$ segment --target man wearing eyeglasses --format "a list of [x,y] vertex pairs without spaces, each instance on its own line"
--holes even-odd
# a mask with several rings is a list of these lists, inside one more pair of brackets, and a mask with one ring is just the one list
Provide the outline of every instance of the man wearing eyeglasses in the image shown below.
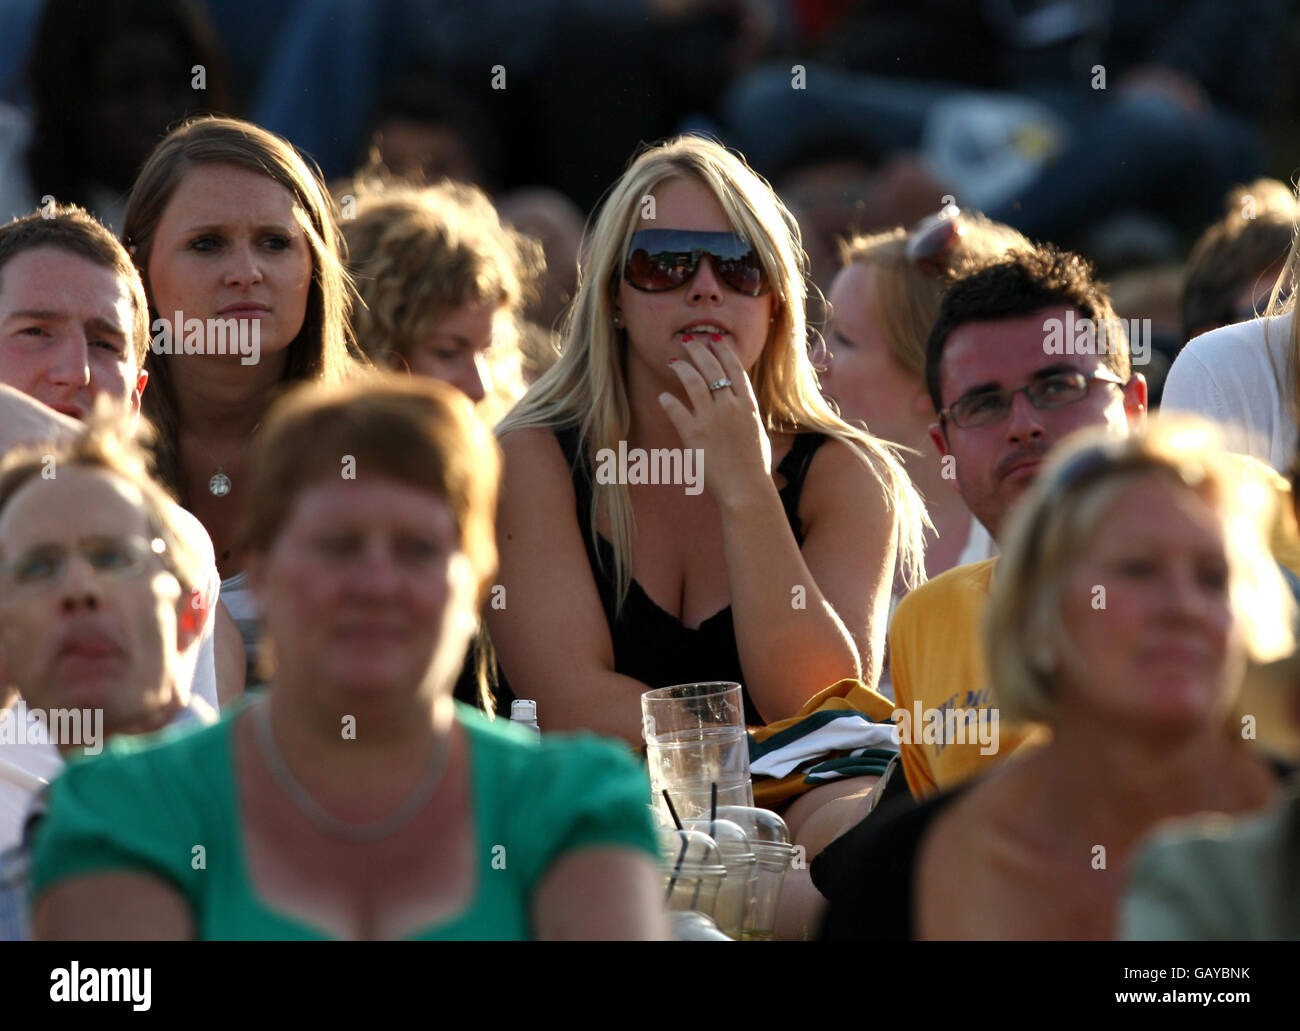
[[[1033,480],[1047,452],[1063,437],[1084,427],[1107,426],[1120,435],[1140,426],[1146,417],[1147,391],[1143,376],[1133,372],[1129,349],[1109,300],[1081,258],[1045,246],[984,269],[954,284],[945,297],[927,343],[926,379],[938,420],[929,430],[949,480],[995,541],[1008,513]],[[974,728],[980,711],[994,709],[981,646],[981,619],[996,558],[952,569],[905,597],[895,611],[888,635],[896,705],[909,713],[900,752],[910,791],[919,798],[956,785],[1027,742],[1028,732],[999,726],[995,753],[982,746],[973,733],[960,742],[926,734],[917,714],[960,709]],[[1066,349],[1060,346],[1060,327],[1084,319],[1110,330]]]
[[40,816],[42,790],[73,754],[99,754],[107,737],[150,733],[172,724],[216,718],[209,706],[192,695],[184,656],[193,649],[208,619],[202,607],[192,603],[205,563],[176,514],[181,511],[149,477],[140,454],[91,425],[69,444],[12,451],[0,465],[0,659],[21,700],[0,712],[0,753],[6,763],[0,781],[0,940],[25,937],[24,894],[31,829]]

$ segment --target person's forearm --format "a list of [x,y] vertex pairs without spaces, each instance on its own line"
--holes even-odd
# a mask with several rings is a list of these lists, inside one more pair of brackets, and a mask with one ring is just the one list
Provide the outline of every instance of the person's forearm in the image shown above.
[[598,734],[622,739],[638,749],[643,745],[640,695],[651,688],[637,680],[611,671],[600,671],[587,674],[572,673],[566,676],[563,697],[557,699],[555,691],[530,691],[526,684],[510,684],[518,697],[532,697],[538,700],[538,722],[543,732],[583,730]]
[[812,695],[840,679],[860,676],[863,664],[852,635],[818,588],[792,535],[779,497],[774,487],[744,504],[721,505],[725,555],[731,596],[736,640],[749,694],[765,720],[770,723],[793,715]]

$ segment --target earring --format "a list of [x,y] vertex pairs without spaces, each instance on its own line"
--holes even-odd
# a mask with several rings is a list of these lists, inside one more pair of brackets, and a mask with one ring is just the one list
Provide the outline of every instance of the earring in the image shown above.
[[622,328],[622,319],[621,312],[615,310],[613,317],[613,324],[615,328]]

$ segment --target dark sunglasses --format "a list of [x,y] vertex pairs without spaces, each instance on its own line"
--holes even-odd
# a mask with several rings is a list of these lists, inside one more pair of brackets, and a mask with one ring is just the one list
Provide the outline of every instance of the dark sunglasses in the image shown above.
[[636,232],[631,239],[623,271],[624,277],[632,287],[647,292],[661,292],[673,290],[689,282],[696,275],[702,257],[708,257],[719,280],[730,289],[748,296],[758,296],[766,292],[770,286],[758,255],[748,240],[736,233],[649,229]]

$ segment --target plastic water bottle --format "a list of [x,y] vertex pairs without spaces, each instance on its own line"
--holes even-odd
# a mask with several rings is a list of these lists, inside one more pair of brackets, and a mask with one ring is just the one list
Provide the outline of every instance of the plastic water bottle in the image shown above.
[[537,721],[536,704],[535,700],[517,699],[511,702],[510,720],[517,725],[529,728],[540,738],[540,728]]

